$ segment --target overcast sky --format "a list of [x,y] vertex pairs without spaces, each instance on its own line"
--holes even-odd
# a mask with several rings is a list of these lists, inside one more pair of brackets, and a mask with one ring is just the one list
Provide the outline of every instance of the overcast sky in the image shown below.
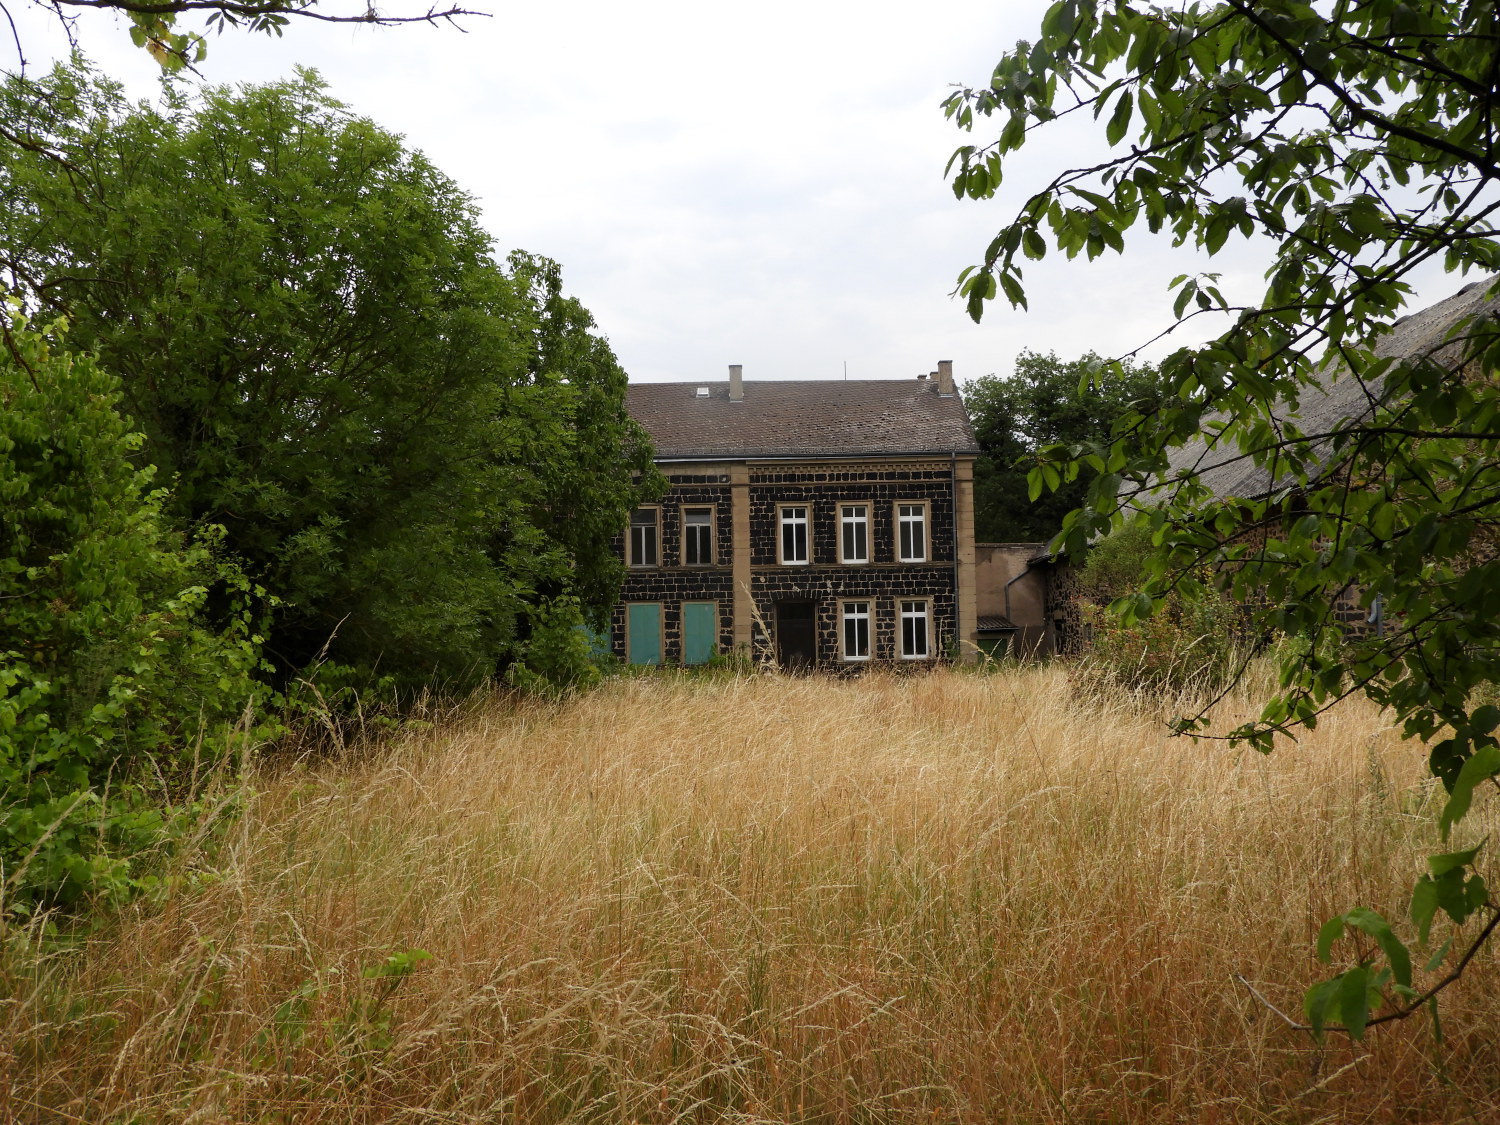
[[[1000,199],[982,203],[955,200],[942,175],[946,159],[965,137],[945,121],[939,103],[954,84],[983,83],[1004,49],[1033,33],[1047,4],[1039,0],[935,0],[923,6],[879,0],[768,0],[737,6],[653,0],[524,5],[474,0],[492,16],[440,27],[371,28],[293,20],[283,39],[236,32],[211,38],[202,73],[214,84],[272,80],[302,64],[319,70],[336,96],[416,147],[476,198],[500,252],[521,247],[559,260],[568,290],[590,308],[633,381],[723,379],[727,363],[745,364],[745,378],[841,378],[907,378],[952,358],[960,379],[1009,371],[1019,350],[1122,355],[1171,324],[1168,282],[1176,272],[1223,270],[1229,291],[1252,293],[1265,263],[1249,251],[1208,263],[1139,234],[1126,251],[1091,263],[1054,258],[1028,268],[1029,313],[997,303],[977,327],[951,295],[958,272],[972,262],[1029,189],[1089,155],[1090,131],[1045,131],[1023,151]],[[76,24],[85,53],[138,97],[153,96],[157,68],[112,14],[88,12]],[[29,6],[16,13],[32,73],[67,50],[55,20]],[[1149,359],[1208,333],[1184,331],[1144,353]],[[1460,285],[1435,278],[1423,297],[1437,300]],[[427,7],[387,0],[386,11]]]

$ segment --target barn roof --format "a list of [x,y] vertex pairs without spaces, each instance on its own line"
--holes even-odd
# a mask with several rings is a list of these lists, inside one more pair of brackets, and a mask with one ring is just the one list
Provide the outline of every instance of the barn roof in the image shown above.
[[898,454],[974,454],[979,450],[960,395],[941,395],[935,380],[907,380],[807,380],[745,381],[742,401],[730,402],[728,382],[654,383],[629,385],[626,397],[627,410],[650,434],[660,460],[756,457],[880,456]]
[[[1500,297],[1485,296],[1496,279],[1472,283],[1449,298],[1397,321],[1391,331],[1379,339],[1372,351],[1379,356],[1413,361],[1425,357],[1456,368],[1462,361],[1465,339],[1449,337],[1454,326],[1481,311],[1500,321]],[[1332,367],[1318,383],[1302,389],[1297,410],[1281,407],[1275,417],[1295,420],[1303,433],[1326,433],[1371,415],[1384,396],[1380,380],[1368,383],[1341,367]],[[1167,479],[1195,471],[1216,496],[1254,499],[1272,492],[1271,474],[1240,455],[1238,449],[1200,437],[1171,452]]]

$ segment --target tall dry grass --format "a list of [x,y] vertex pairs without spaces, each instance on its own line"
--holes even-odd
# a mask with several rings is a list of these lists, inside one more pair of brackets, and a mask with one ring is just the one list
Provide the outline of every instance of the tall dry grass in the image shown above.
[[[1320,972],[1309,946],[1324,917],[1361,901],[1396,913],[1432,839],[1422,758],[1369,706],[1343,705],[1308,739],[1268,757],[1164,737],[1161,724],[1119,705],[1073,703],[1062,671],[1040,668],[992,675],[622,680],[566,705],[494,706],[331,762],[266,766],[245,814],[192,885],[159,905],[138,907],[72,951],[38,954],[13,933],[0,1008],[0,1101],[5,1121],[174,1122],[1252,1122],[1500,1120],[1495,957],[1489,952],[1445,1002],[1441,1044],[1425,1017],[1318,1049],[1235,983],[1239,972],[1289,1011]],[[407,977],[377,974],[394,952],[431,952]]]

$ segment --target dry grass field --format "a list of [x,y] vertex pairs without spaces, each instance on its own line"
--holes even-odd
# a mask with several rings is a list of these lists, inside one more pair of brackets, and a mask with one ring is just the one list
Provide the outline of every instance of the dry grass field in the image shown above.
[[[562,705],[493,703],[337,758],[263,763],[242,816],[174,896],[134,908],[72,947],[39,951],[13,932],[0,979],[0,1118],[7,1122],[521,1122],[1405,1122],[1500,1121],[1500,979],[1492,949],[1445,998],[1442,1042],[1425,1016],[1321,1048],[1287,1027],[1235,980],[1240,973],[1288,1012],[1320,972],[1310,946],[1324,917],[1360,902],[1403,916],[1405,893],[1434,841],[1421,749],[1400,743],[1382,715],[1360,702],[1340,706],[1315,734],[1270,756],[1165,737],[1160,722],[1117,703],[1073,701],[1063,670],[1039,668],[984,675],[623,679]],[[1466,830],[1476,840],[1496,819],[1481,809]]]

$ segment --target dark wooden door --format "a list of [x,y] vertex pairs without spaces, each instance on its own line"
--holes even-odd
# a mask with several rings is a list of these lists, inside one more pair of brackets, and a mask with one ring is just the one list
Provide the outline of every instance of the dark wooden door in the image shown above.
[[795,672],[809,670],[816,661],[816,624],[815,603],[808,601],[788,601],[777,603],[777,658],[782,670]]

